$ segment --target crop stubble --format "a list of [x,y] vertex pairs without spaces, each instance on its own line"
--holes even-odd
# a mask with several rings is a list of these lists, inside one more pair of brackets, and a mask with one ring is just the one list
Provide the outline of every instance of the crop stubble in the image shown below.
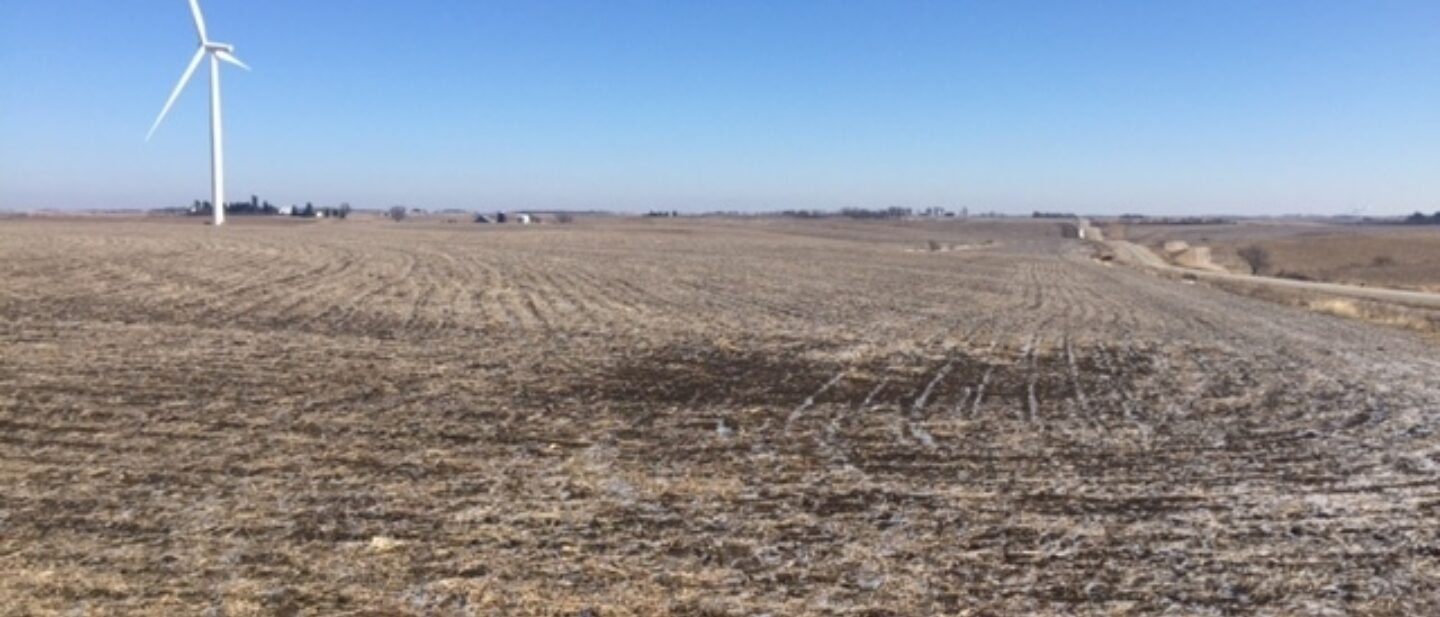
[[[1101,265],[1049,224],[987,222],[904,224],[767,221],[597,222],[527,230],[414,224],[239,225],[220,231],[167,221],[25,221],[0,226],[0,613],[417,614],[600,614],[1273,613],[1440,613],[1440,383],[1440,353],[1407,335]],[[924,252],[928,239],[974,250]]]

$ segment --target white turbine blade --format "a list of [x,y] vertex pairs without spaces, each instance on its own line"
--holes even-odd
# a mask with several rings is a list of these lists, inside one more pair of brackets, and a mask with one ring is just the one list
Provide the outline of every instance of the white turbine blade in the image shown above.
[[202,45],[208,42],[206,28],[203,16],[197,0],[189,0],[190,7],[192,12],[200,41]]
[[251,70],[250,68],[231,53],[224,50],[218,50],[213,53],[221,60],[230,63],[248,71]]
[[204,56],[206,50],[202,47],[197,52],[183,74],[159,115],[155,121],[146,137],[146,142],[150,139],[170,110],[183,89],[195,72]]

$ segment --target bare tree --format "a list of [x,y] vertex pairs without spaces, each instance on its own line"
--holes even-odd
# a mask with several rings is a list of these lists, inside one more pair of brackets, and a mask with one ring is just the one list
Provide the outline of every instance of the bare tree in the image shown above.
[[408,212],[405,206],[393,206],[389,211],[389,217],[395,221],[402,221],[407,215]]
[[1237,252],[1240,258],[1250,267],[1252,275],[1257,275],[1271,266],[1271,257],[1269,252],[1263,247],[1259,245],[1249,245],[1238,250]]

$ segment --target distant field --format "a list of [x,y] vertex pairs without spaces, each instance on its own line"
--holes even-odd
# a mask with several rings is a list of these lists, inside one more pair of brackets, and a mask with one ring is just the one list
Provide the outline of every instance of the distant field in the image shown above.
[[1168,240],[1182,240],[1194,245],[1211,247],[1215,262],[1235,272],[1249,272],[1236,251],[1246,246],[1259,244],[1271,254],[1273,263],[1267,275],[1285,274],[1324,281],[1440,292],[1440,228],[1389,226],[1347,226],[1298,223],[1261,223],[1218,226],[1128,226],[1118,233],[1129,239],[1158,249]]
[[[1413,334],[1305,311],[1103,263],[1052,222],[880,222],[765,220],[604,220],[521,228],[427,221],[234,222],[218,230],[185,218],[0,221],[0,615],[439,615],[1440,614],[1440,351]],[[1293,237],[1223,237],[1215,242],[1291,242]]]

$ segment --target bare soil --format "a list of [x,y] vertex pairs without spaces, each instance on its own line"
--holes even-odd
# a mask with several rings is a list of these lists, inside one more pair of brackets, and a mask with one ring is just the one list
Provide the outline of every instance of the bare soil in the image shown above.
[[[188,220],[29,220],[0,224],[0,614],[425,615],[1440,614],[1440,349],[1417,336],[1102,264],[1050,222],[594,221],[536,228],[376,222],[207,228]],[[930,241],[974,250],[926,251]]]

